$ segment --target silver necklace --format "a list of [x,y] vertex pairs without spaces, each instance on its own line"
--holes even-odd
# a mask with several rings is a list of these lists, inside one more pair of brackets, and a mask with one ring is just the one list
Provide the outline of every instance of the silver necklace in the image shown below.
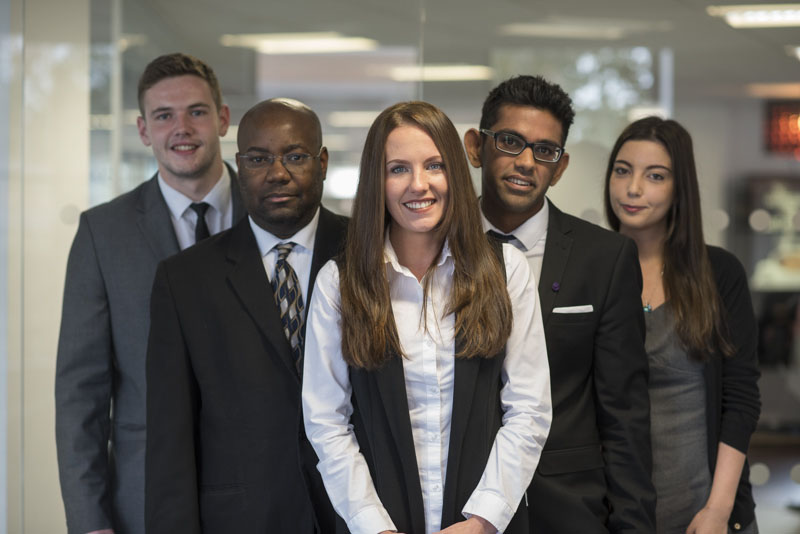
[[[658,285],[654,285],[650,292],[649,297],[644,301],[643,310],[646,313],[652,313],[653,309],[650,303],[655,294]],[[662,264],[662,268],[660,273],[660,277],[663,278],[664,269]],[[659,284],[661,281],[659,279]]]

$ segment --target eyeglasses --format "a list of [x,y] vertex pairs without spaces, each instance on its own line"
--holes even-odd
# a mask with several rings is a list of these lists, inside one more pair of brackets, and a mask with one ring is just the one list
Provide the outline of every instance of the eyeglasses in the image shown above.
[[493,137],[495,142],[495,146],[499,151],[513,155],[519,155],[527,148],[531,146],[534,159],[543,162],[553,163],[559,161],[564,152],[564,148],[549,143],[533,142],[529,143],[521,137],[514,134],[503,132],[496,132],[486,129],[480,129],[481,133]]
[[270,168],[275,161],[280,160],[283,166],[287,169],[300,169],[304,167],[313,159],[319,159],[323,147],[321,147],[317,155],[299,152],[290,152],[281,156],[265,153],[237,153],[236,156],[239,161],[241,166],[247,170],[255,171]]

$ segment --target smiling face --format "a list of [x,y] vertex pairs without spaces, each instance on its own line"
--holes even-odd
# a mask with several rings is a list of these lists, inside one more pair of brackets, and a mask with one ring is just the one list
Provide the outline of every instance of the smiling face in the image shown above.
[[229,124],[229,111],[226,105],[217,110],[208,83],[200,77],[192,75],[183,75],[163,79],[147,89],[143,97],[144,116],[137,119],[138,132],[143,143],[152,148],[162,179],[178,190],[182,181],[209,180],[213,185],[222,173],[222,163],[219,137],[225,135]]
[[656,141],[644,140],[632,140],[624,143],[620,149],[614,162],[609,180],[609,199],[612,210],[620,222],[620,232],[630,236],[644,232],[654,232],[660,237],[665,237],[667,230],[667,217],[671,209],[674,197],[674,179],[671,159],[663,145]]
[[[473,129],[466,133],[465,145],[469,159],[473,166],[482,168],[482,209],[489,221],[503,231],[511,232],[542,208],[545,195],[549,187],[556,184],[566,169],[569,161],[569,154],[564,153],[558,162],[551,163],[534,160],[532,148],[526,148],[518,155],[508,154],[496,149],[494,139]],[[561,146],[563,129],[561,123],[551,112],[533,107],[505,104],[500,107],[497,122],[488,128],[494,132],[515,134],[528,142],[538,142]]]
[[[253,115],[249,113],[240,125],[238,140],[240,154],[276,156],[275,162],[263,169],[249,170],[242,165],[243,160],[239,160],[239,180],[244,204],[249,214],[260,227],[280,238],[290,237],[310,222],[320,205],[327,168],[328,156],[327,150],[321,146],[318,124],[310,113],[277,103],[262,105]],[[307,158],[301,165],[284,165],[280,157],[291,153],[315,156],[319,153],[319,158]]]
[[444,216],[448,200],[448,180],[442,157],[434,142],[428,134],[416,126],[402,125],[393,130],[387,137],[385,152],[385,190],[386,206],[391,218],[390,234],[393,242],[425,234],[433,235]]

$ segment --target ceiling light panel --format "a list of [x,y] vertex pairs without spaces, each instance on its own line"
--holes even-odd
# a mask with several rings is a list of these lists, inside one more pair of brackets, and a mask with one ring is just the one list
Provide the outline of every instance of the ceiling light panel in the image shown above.
[[488,66],[476,65],[444,64],[431,64],[422,66],[415,65],[394,67],[390,69],[389,75],[392,80],[400,82],[416,82],[420,81],[429,82],[454,81],[489,80],[493,79],[494,70]]
[[377,41],[361,37],[347,37],[335,32],[316,32],[312,33],[285,33],[263,34],[226,34],[221,36],[220,41],[223,46],[251,48],[262,54],[274,55],[281,54],[311,54],[334,53],[357,52],[374,50],[380,45]]
[[800,4],[755,4],[753,5],[729,5],[709,6],[706,11],[709,15],[723,18],[733,28],[767,28],[800,26]]

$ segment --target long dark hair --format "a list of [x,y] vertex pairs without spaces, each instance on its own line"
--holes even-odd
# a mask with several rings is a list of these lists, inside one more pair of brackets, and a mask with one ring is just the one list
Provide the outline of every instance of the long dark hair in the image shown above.
[[[456,314],[455,331],[460,340],[456,357],[493,356],[501,351],[510,333],[512,321],[511,305],[507,293],[496,289],[505,286],[503,269],[482,229],[478,202],[459,135],[451,122],[443,112],[431,104],[423,102],[402,102],[389,107],[378,116],[369,130],[361,158],[360,176],[340,272],[342,350],[345,361],[351,366],[372,369],[379,367],[389,354],[403,354],[392,312],[389,288],[384,259],[384,235],[391,218],[386,208],[385,191],[385,147],[388,136],[397,126],[408,125],[419,128],[429,135],[441,154],[448,182],[448,200],[442,220],[436,231],[446,238],[454,261],[452,288],[446,312]],[[425,296],[435,265],[434,260],[426,273]]]
[[729,356],[735,351],[730,343],[721,300],[718,292],[703,236],[700,196],[691,135],[678,122],[657,117],[646,117],[632,123],[621,133],[611,152],[605,178],[605,213],[610,226],[617,232],[620,228],[620,221],[613,211],[609,195],[610,180],[619,151],[627,141],[644,140],[656,142],[663,146],[671,159],[674,182],[673,202],[666,221],[667,233],[664,245],[664,265],[663,278],[665,295],[675,313],[677,334],[687,351],[694,359],[705,360],[714,352]]

